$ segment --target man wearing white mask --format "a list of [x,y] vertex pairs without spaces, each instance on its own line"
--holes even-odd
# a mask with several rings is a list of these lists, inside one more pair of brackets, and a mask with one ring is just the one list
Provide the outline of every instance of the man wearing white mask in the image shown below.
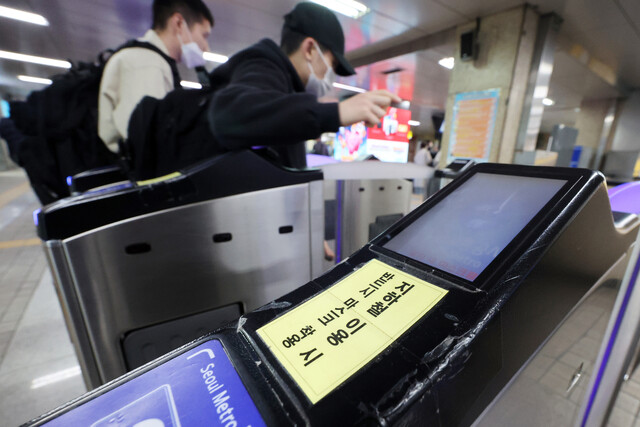
[[213,94],[209,108],[209,123],[218,151],[229,151],[258,145],[271,147],[277,151],[283,165],[300,169],[306,165],[304,141],[317,138],[321,133],[337,131],[339,127],[363,121],[372,126],[378,123],[391,103],[402,101],[397,96],[383,90],[359,94],[341,102],[326,102],[320,99],[331,93],[336,74],[343,76],[352,75],[356,72],[344,57],[344,35],[338,19],[326,8],[310,2],[302,2],[286,15],[279,46],[270,39],[265,39],[231,57],[228,62],[216,68],[211,75]]
[[98,133],[103,142],[114,152],[118,152],[118,140],[126,139],[129,119],[133,110],[143,97],[148,96],[160,99],[175,88],[180,87],[180,79],[175,62],[181,62],[190,68],[204,66],[203,51],[209,51],[208,40],[214,24],[214,19],[208,7],[200,0],[154,0],[152,8],[153,19],[152,28],[138,41],[150,44],[152,48],[142,47],[132,47],[120,50],[109,59],[103,73],[98,100]]

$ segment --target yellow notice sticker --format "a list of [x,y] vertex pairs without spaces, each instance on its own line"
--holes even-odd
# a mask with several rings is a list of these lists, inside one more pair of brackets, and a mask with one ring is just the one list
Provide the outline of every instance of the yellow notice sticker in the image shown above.
[[340,385],[385,349],[428,312],[445,296],[448,291],[400,271],[377,260],[371,260],[361,268],[328,289],[269,323],[256,331],[310,400],[314,404]]

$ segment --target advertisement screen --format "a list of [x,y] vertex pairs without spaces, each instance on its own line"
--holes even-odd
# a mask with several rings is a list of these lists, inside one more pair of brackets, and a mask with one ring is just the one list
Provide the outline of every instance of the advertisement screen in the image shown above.
[[336,135],[336,138],[334,144],[334,158],[338,160],[347,162],[362,159],[367,156],[367,129],[363,121],[346,127],[341,127]]
[[334,144],[334,157],[341,161],[352,161],[362,159],[371,155],[382,161],[391,162],[406,163],[408,159],[409,142],[409,121],[411,117],[411,111],[392,107],[389,107],[386,114],[377,126],[368,128],[362,122],[346,127],[341,127],[336,136],[336,140]]
[[477,173],[453,192],[385,244],[384,247],[403,255],[470,281],[475,280],[484,270],[553,197],[565,184],[567,180]]
[[10,110],[9,103],[5,100],[0,100],[0,118],[9,118],[10,116]]

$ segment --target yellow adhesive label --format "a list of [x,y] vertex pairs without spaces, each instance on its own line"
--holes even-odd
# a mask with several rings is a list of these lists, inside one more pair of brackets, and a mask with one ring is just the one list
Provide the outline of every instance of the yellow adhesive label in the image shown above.
[[151,179],[142,181],[138,181],[137,184],[139,186],[143,186],[157,183],[165,181],[182,176],[183,175],[179,172],[173,172],[173,173],[156,178]]
[[385,349],[428,312],[449,292],[376,260],[371,261],[330,288],[262,327],[257,332],[309,399],[314,404],[340,385]]

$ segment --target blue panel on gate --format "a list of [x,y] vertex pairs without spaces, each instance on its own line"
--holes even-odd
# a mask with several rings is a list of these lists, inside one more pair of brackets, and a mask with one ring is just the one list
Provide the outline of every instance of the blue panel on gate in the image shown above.
[[210,426],[266,426],[263,420],[222,345],[218,340],[211,340],[97,397],[45,424],[47,426],[58,426],[81,425],[97,427],[143,426],[147,427]]
[[579,167],[580,158],[582,153],[582,146],[575,146],[572,155],[571,161],[570,163],[570,167],[575,168]]

